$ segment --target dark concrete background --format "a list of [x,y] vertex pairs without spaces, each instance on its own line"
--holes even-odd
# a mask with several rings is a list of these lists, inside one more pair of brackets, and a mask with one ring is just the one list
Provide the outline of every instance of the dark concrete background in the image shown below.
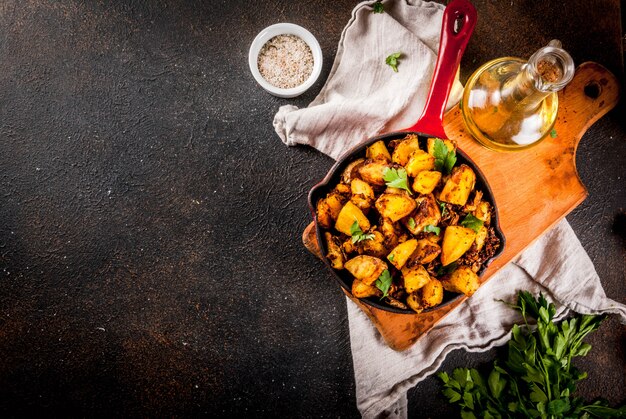
[[[0,3],[0,401],[0,416],[97,416],[285,416],[356,417],[357,413],[344,297],[323,266],[302,248],[299,235],[310,219],[306,205],[306,192],[330,168],[332,160],[311,149],[283,147],[272,128],[272,117],[281,104],[304,106],[315,97],[330,69],[342,29],[349,19],[355,1],[149,1],[7,0]],[[577,62],[596,60],[621,75],[622,69],[618,0],[579,1],[475,0],[480,20],[462,64],[464,79],[482,62],[504,55],[527,56],[556,36]],[[568,217],[595,264],[609,297],[623,303],[626,255],[624,232],[626,135],[623,107],[600,120],[583,138],[578,153],[578,169],[591,195]],[[247,49],[260,29],[282,20],[307,26],[320,40],[326,61],[320,82],[304,96],[290,100],[273,98],[256,85],[247,68]],[[625,400],[625,327],[610,318],[590,340],[594,350],[578,364],[590,374],[579,392],[587,398],[605,396],[614,404]],[[454,412],[439,394],[439,381],[430,377],[409,393],[411,417],[440,417]],[[442,368],[488,363],[497,351],[482,354],[452,353]]]

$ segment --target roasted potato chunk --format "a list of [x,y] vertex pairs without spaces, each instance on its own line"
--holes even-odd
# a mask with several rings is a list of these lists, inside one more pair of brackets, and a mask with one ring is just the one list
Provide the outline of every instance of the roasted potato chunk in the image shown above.
[[392,162],[404,166],[408,163],[410,155],[415,151],[419,149],[419,140],[417,135],[410,134],[403,140],[397,144],[393,152],[392,157]]
[[382,233],[378,231],[372,231],[371,234],[373,234],[375,238],[371,239],[362,241],[357,244],[360,253],[362,253],[381,258],[385,257],[388,251],[384,244],[384,237]]
[[378,199],[375,204],[376,208],[381,216],[389,219],[394,222],[403,218],[412,213],[416,206],[415,200],[404,194],[391,194],[383,193]]
[[366,210],[371,207],[375,199],[375,195],[374,191],[371,186],[367,183],[359,179],[354,178],[351,183],[351,192],[352,194],[351,201],[362,210]]
[[351,193],[350,186],[346,184],[342,183],[340,183],[336,186],[335,191],[338,193],[344,195],[348,195],[348,197]]
[[367,298],[373,296],[379,296],[383,293],[376,287],[372,285],[365,284],[365,283],[357,279],[355,279],[352,284],[351,291],[353,296],[357,298]]
[[347,235],[351,235],[351,228],[355,221],[357,221],[360,228],[364,232],[370,229],[370,222],[360,209],[355,204],[350,201],[348,201],[341,210],[337,218],[335,225],[335,229]]
[[370,285],[376,281],[382,273],[383,271],[387,269],[387,264],[379,258],[367,255],[360,255],[351,259],[344,264],[345,269],[349,271],[355,278],[361,281],[366,285]]
[[489,225],[491,220],[490,204],[486,201],[482,201],[476,205],[476,209],[473,211],[473,215],[477,218],[481,220],[486,224]]
[[333,219],[336,220],[340,212],[344,205],[347,201],[345,197],[340,194],[336,192],[332,192],[326,197],[326,201],[330,209],[331,213]]
[[427,264],[433,261],[441,252],[441,248],[436,242],[434,243],[428,238],[416,241],[416,247],[414,252],[411,257],[411,263]]
[[477,251],[480,251],[483,247],[486,239],[488,235],[488,231],[486,227],[483,225],[476,234],[476,237],[474,241],[476,248]]
[[460,266],[450,274],[441,280],[444,289],[452,292],[461,293],[467,296],[471,296],[478,288],[480,284],[479,279],[476,273],[472,271],[470,267],[466,266]]
[[420,194],[425,194],[423,195],[431,194],[437,186],[442,178],[442,174],[438,171],[425,170],[419,172],[415,178],[413,185],[413,190]]
[[376,160],[373,161],[369,160],[359,166],[358,172],[361,178],[366,182],[372,185],[382,186],[386,183],[384,179],[384,172],[390,167],[388,163],[384,161]]
[[440,304],[443,300],[443,293],[444,289],[441,282],[435,278],[431,277],[429,281],[420,289],[419,293],[421,297],[421,302],[420,306],[424,308],[428,308],[436,306]]
[[[448,150],[448,152],[457,150],[456,149],[456,143],[454,140],[446,139],[441,139],[446,146]],[[434,146],[436,138],[430,137],[427,141],[427,149],[428,153],[434,156]]]
[[427,152],[418,149],[411,154],[408,162],[405,166],[406,171],[409,176],[414,177],[418,175],[422,171],[429,171],[435,168],[435,158]]
[[344,268],[345,256],[342,250],[339,240],[330,233],[326,231],[324,234],[326,241],[328,252],[327,257],[331,264],[334,269],[340,270]]
[[343,183],[349,185],[354,178],[358,177],[358,170],[361,165],[366,161],[362,158],[349,163],[343,171],[341,177]]
[[430,195],[425,195],[415,199],[416,205],[415,211],[412,212],[409,217],[403,220],[404,225],[412,234],[416,235],[422,232],[425,226],[430,225],[437,226],[437,225],[441,219],[441,213],[438,205],[433,195],[429,194]]
[[476,178],[475,174],[471,168],[465,164],[461,164],[460,166],[454,168],[451,175],[446,182],[439,196],[439,200],[445,202],[458,205],[465,205],[470,194],[474,187]]
[[430,280],[430,276],[425,267],[421,265],[415,265],[410,267],[405,266],[401,270],[403,276],[404,286],[407,293],[412,293],[416,291],[425,285]]
[[384,142],[385,141],[380,140],[369,146],[366,151],[366,158],[373,160],[383,160],[387,162],[391,162],[391,156]]
[[422,312],[424,308],[421,304],[421,299],[417,292],[415,293],[409,294],[406,301],[407,301],[408,306],[418,314]]
[[442,246],[441,261],[443,266],[446,266],[460,258],[472,245],[476,237],[476,233],[471,229],[457,225],[450,225],[445,230]]
[[325,229],[331,229],[334,221],[330,207],[326,201],[326,199],[321,199],[317,202],[316,209],[317,220],[321,227]]
[[385,239],[384,243],[386,248],[392,249],[398,245],[399,241],[399,230],[397,224],[393,222],[387,218],[381,217],[380,225],[380,229]]
[[395,247],[389,254],[387,258],[396,268],[400,270],[405,264],[411,256],[415,250],[417,246],[418,240],[412,239],[404,242]]

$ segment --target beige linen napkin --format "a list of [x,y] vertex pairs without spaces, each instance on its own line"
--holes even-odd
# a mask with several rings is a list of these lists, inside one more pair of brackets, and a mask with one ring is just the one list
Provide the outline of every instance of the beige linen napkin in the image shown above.
[[[508,342],[511,325],[521,321],[520,315],[495,299],[513,300],[517,290],[541,291],[559,307],[557,314],[562,317],[572,310],[582,313],[612,313],[620,315],[622,322],[626,323],[626,307],[607,298],[592,263],[568,223],[564,219],[493,277],[463,304],[447,316],[408,350],[398,353],[388,347],[365,314],[347,298],[351,343],[356,385],[357,406],[364,417],[394,417],[403,418],[407,416],[406,391],[437,370],[449,352],[461,348],[471,352],[480,352]],[[280,108],[274,120],[275,131],[287,145],[308,144],[335,158],[363,140],[378,133],[391,131],[412,125],[421,114],[436,61],[443,6],[418,0],[383,1],[385,14],[372,14],[372,1],[360,3],[354,10],[350,21],[343,32],[330,76],[317,98],[305,110],[289,105]],[[404,53],[396,74],[384,63],[385,57],[398,50]],[[449,107],[459,100],[463,87],[456,81],[449,100]]]

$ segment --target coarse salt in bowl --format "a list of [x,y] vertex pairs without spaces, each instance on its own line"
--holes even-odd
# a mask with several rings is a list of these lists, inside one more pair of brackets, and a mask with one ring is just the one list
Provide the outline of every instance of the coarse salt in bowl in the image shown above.
[[[267,91],[276,97],[289,98],[295,97],[303,93],[311,87],[317,80],[321,72],[323,59],[321,48],[317,40],[309,31],[298,25],[287,23],[279,23],[270,26],[262,30],[253,41],[249,51],[249,67],[256,81]],[[259,68],[259,56],[265,44],[279,35],[291,35],[303,41],[308,47],[313,58],[312,70],[309,76],[300,84],[294,87],[284,88],[279,87],[271,83],[263,77]],[[293,72],[300,70],[300,65],[296,69],[284,69],[285,83],[292,79],[288,77],[298,76]],[[306,51],[298,49],[289,52],[291,56],[301,57]],[[288,45],[299,46],[301,43],[294,43],[295,39],[287,36],[283,41],[288,42]],[[272,74],[275,75],[282,71],[273,67]]]

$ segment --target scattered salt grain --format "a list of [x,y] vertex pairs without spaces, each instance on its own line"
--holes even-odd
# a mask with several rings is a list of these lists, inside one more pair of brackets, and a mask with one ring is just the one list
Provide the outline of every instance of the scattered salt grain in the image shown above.
[[308,45],[300,38],[294,35],[279,35],[270,39],[260,50],[257,63],[260,72],[263,78],[271,84],[276,87],[287,89],[296,87],[304,83],[312,74],[314,61],[312,52]]

